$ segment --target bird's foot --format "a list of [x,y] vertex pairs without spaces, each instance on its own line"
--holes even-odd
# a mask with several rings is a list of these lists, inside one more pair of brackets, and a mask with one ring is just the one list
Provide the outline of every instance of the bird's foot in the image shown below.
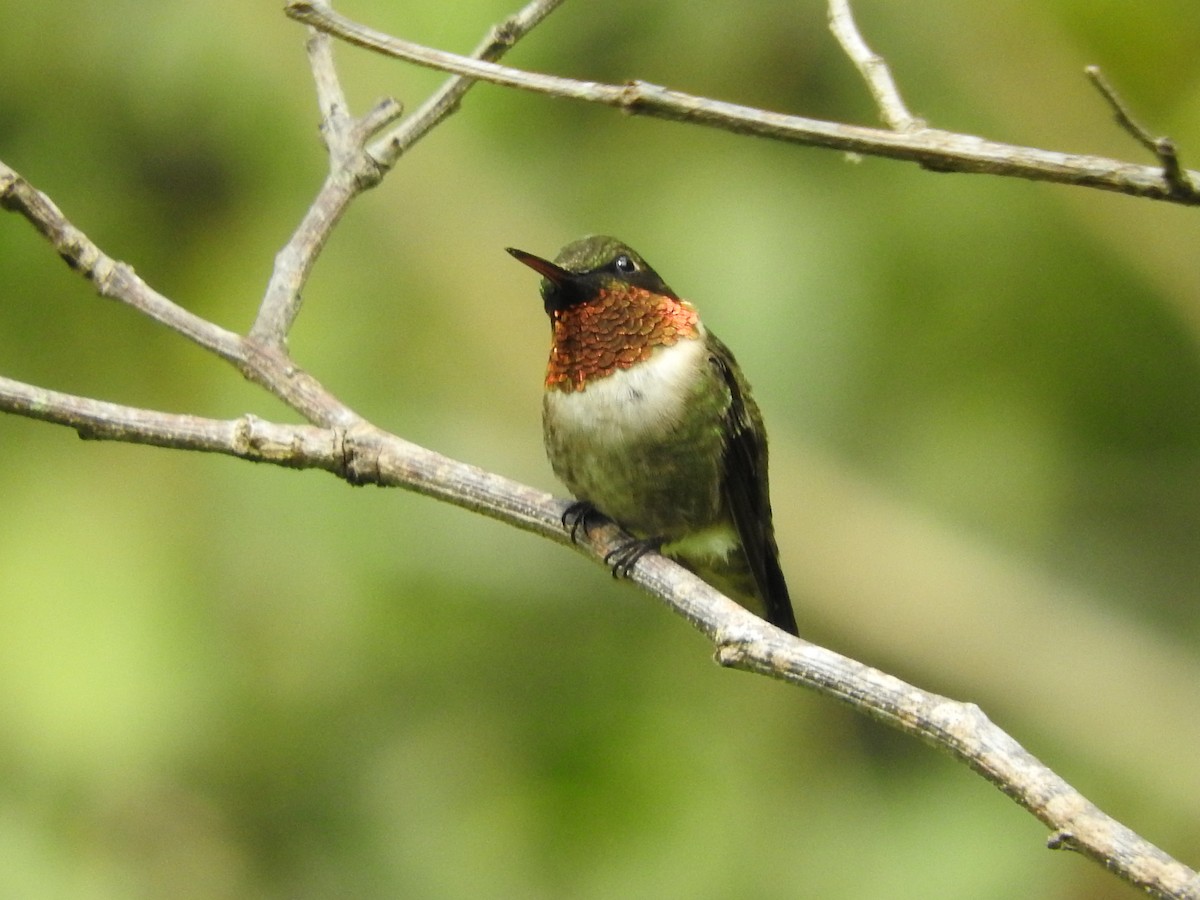
[[613,578],[629,577],[633,568],[642,557],[651,552],[658,552],[664,543],[664,538],[657,538],[633,539],[619,546],[605,555],[604,562],[611,567]]
[[596,507],[589,502],[580,500],[571,503],[562,514],[561,521],[564,529],[568,530],[572,543],[576,543],[579,531],[582,530],[585,537],[589,536],[592,518],[601,515]]

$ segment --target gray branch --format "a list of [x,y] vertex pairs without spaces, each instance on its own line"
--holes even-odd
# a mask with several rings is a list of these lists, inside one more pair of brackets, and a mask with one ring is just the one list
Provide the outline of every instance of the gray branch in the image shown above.
[[[295,233],[279,254],[255,323],[246,337],[232,333],[187,311],[153,290],[127,265],[106,255],[44,195],[13,170],[0,162],[0,207],[21,214],[98,293],[134,308],[224,359],[303,416],[309,425],[274,424],[251,415],[225,421],[128,407],[0,378],[0,410],[72,428],[85,437],[223,454],[286,467],[323,469],[352,483],[401,487],[471,510],[566,545],[572,542],[560,523],[567,503],[540,491],[408,442],[365,421],[293,362],[285,339],[301,308],[300,291],[338,219],[357,195],[380,181],[408,147],[455,110],[463,93],[478,79],[791,141],[916,160],[932,168],[987,172],[1094,186],[1183,203],[1200,202],[1186,178],[1171,185],[1159,170],[1106,160],[1014,147],[928,129],[908,114],[884,62],[858,37],[845,2],[831,2],[831,22],[844,47],[859,65],[892,132],[801,119],[695,97],[637,82],[618,87],[522,72],[491,63],[562,1],[535,0],[487,36],[472,57],[455,56],[378,34],[336,15],[324,4],[291,2],[288,14],[314,26],[308,45],[331,172]],[[714,643],[718,662],[811,688],[946,751],[978,772],[1050,828],[1049,846],[1080,851],[1156,897],[1200,898],[1200,876],[1095,807],[972,705],[939,696],[771,627],[666,558],[651,553],[636,564],[630,577],[692,623]],[[384,99],[362,118],[351,117],[333,63],[329,35],[454,74],[416,113],[398,124],[400,104]],[[576,548],[599,561],[623,539],[616,525],[605,522],[581,536]]]
[[[925,127],[909,127],[899,132],[804,118],[702,97],[635,80],[619,86],[526,71],[443,51],[381,33],[341,15],[320,0],[288,0],[285,10],[289,16],[357,46],[422,66],[481,81],[555,97],[612,106],[626,112],[691,123],[793,143],[915,162],[928,169],[945,172],[992,174],[1101,189],[1188,205],[1200,205],[1200,173],[1188,172],[1176,184],[1159,168],[1095,156],[1064,153],[1001,143],[974,136]],[[855,62],[867,62],[873,88],[888,81],[877,74],[886,70],[869,62],[874,54]],[[848,35],[854,22],[839,21]],[[896,113],[889,100],[885,119]]]

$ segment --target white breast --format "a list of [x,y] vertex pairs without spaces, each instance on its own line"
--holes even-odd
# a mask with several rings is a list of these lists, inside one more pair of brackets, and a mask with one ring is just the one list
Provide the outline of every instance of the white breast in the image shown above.
[[598,443],[625,440],[648,431],[660,432],[671,427],[681,417],[698,373],[703,371],[705,346],[703,339],[690,339],[656,349],[649,358],[628,369],[619,369],[605,377],[589,381],[582,392],[549,391],[546,396],[546,411],[560,431],[584,435]]

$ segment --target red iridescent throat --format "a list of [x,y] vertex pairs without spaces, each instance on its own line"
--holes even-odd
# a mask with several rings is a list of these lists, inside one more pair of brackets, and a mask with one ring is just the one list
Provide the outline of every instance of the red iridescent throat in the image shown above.
[[569,392],[583,390],[589,380],[604,377],[619,369],[626,369],[648,358],[655,347],[672,345],[680,340],[699,338],[698,315],[688,302],[637,287],[623,287],[618,290],[602,290],[591,301],[552,312],[553,342],[544,386]]

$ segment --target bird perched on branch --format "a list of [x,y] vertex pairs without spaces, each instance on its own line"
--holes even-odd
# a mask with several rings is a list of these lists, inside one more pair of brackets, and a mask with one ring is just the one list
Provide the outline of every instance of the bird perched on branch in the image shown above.
[[543,412],[545,447],[554,472],[578,500],[563,518],[573,534],[595,509],[616,521],[636,538],[608,555],[615,574],[626,574],[647,551],[659,550],[747,608],[793,635],[797,627],[786,583],[779,564],[768,489],[766,437],[761,415],[738,365],[727,347],[705,328],[692,304],[679,298],[638,253],[611,236],[589,236],[569,244],[551,261],[511,247],[507,252],[542,276],[541,293],[552,328],[552,343],[546,376]]

